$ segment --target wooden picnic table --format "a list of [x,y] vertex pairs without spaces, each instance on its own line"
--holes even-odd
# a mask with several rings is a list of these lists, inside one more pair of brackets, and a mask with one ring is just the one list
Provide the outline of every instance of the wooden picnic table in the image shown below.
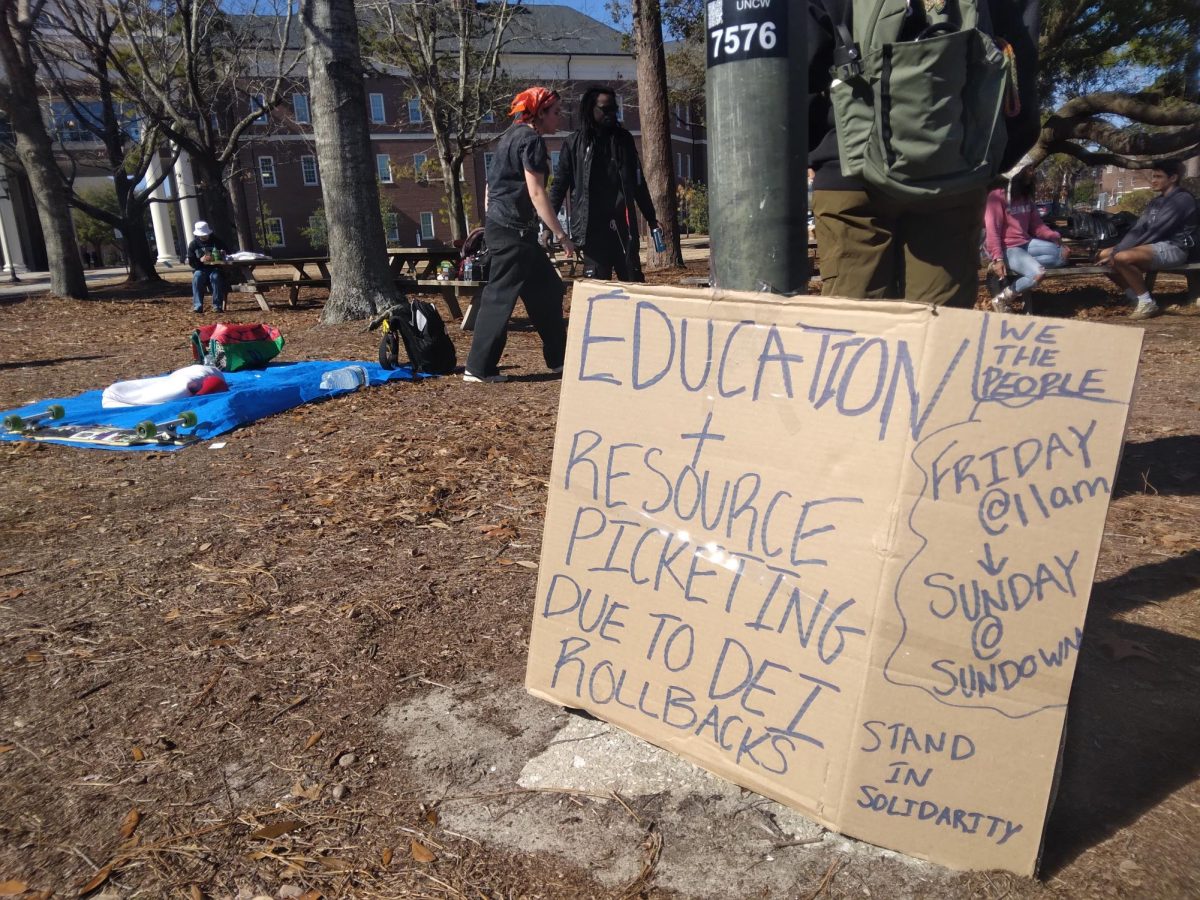
[[387,253],[391,270],[396,279],[405,278],[418,281],[436,278],[438,267],[443,261],[456,262],[460,257],[460,251],[452,247],[439,248],[425,247],[394,248],[389,246]]
[[[269,312],[270,306],[264,294],[266,290],[277,287],[288,287],[288,305],[296,305],[299,290],[304,287],[329,288],[329,256],[284,257],[267,257],[243,260],[227,259],[218,264],[230,270],[231,292],[252,293],[261,310]],[[415,247],[411,248],[388,248],[389,267],[399,289],[415,294],[435,293],[440,295],[454,319],[465,321],[460,299],[465,298],[469,301],[479,293],[487,282],[480,281],[440,280],[436,278],[438,268],[443,261],[456,262],[460,252],[454,248]],[[285,277],[259,277],[255,270],[264,268],[291,268],[295,272]]]
[[[229,270],[231,274],[229,287],[232,292],[251,293],[262,310],[269,313],[270,307],[262,291],[274,287],[285,286],[289,288],[289,305],[295,305],[300,287],[328,287],[330,283],[328,267],[329,256],[311,256],[283,258],[264,257],[251,259],[226,259],[217,264]],[[263,279],[255,276],[255,269],[264,267],[290,267],[297,273],[291,277]]]

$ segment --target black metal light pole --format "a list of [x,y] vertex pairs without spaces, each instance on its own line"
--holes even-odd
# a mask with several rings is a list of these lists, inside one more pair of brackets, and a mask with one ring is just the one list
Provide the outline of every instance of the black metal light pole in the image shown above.
[[706,0],[706,97],[708,116],[711,262],[714,288],[745,290],[766,290],[783,294],[804,293],[808,278],[807,183],[807,24],[805,4],[788,0]]

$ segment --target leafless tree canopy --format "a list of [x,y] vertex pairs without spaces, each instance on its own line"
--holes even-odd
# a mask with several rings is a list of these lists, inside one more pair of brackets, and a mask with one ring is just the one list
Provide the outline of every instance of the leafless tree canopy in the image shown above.
[[502,70],[502,55],[513,34],[513,21],[520,8],[509,0],[475,4],[452,0],[369,0],[362,4],[364,11],[362,28],[364,55],[369,64],[404,81],[418,100],[432,131],[446,196],[452,235],[455,239],[467,236],[467,222],[461,175],[464,161],[481,142],[480,127],[489,112],[502,119],[513,87]]
[[[214,229],[229,240],[234,230],[226,183],[243,134],[263,113],[281,104],[290,74],[300,61],[298,47],[293,41],[293,0],[256,0],[247,13],[235,16],[223,12],[218,0],[110,0],[120,39],[110,59],[123,90],[165,137],[189,152],[196,170],[199,191]],[[261,108],[248,101],[254,95],[262,96]]]

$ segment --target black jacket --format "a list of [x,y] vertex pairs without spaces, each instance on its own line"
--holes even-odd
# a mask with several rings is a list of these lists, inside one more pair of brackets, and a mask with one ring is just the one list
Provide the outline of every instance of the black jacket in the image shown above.
[[[863,190],[862,181],[842,176],[832,107],[829,97],[834,48],[834,22],[848,18],[844,10],[853,0],[808,0],[809,106],[809,165],[814,171],[814,190]],[[984,12],[990,14],[992,33],[1011,44],[1016,55],[1019,95],[1021,110],[1018,115],[1007,119],[1008,139],[1001,171],[1009,170],[1035,143],[1040,129],[1040,114],[1037,92],[1038,57],[1037,49],[1040,18],[1039,0],[986,0],[986,9],[981,2],[981,19]]]
[[215,267],[201,262],[201,256],[209,255],[214,248],[221,250],[223,254],[228,254],[228,250],[225,244],[214,235],[202,239],[197,237],[193,238],[188,245],[187,252],[187,260],[192,269],[208,271]]
[[[568,230],[573,241],[580,246],[586,246],[589,208],[589,189],[593,149],[584,130],[579,128],[564,142],[550,189],[550,199],[556,213],[560,210],[565,198],[570,197]],[[637,217],[631,199],[635,201],[649,223],[657,223],[657,218],[641,166],[633,136],[624,127],[616,126],[613,131],[613,142],[629,217],[630,255],[636,260],[639,242]]]

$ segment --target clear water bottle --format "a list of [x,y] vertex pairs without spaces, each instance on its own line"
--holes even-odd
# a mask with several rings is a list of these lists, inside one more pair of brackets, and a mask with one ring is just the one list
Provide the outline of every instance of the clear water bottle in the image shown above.
[[320,384],[322,390],[354,391],[368,383],[368,376],[364,367],[360,365],[351,365],[334,370],[330,370],[323,374]]
[[464,262],[463,271],[463,279],[467,281],[473,280],[474,268],[474,264],[473,257],[467,257]]

